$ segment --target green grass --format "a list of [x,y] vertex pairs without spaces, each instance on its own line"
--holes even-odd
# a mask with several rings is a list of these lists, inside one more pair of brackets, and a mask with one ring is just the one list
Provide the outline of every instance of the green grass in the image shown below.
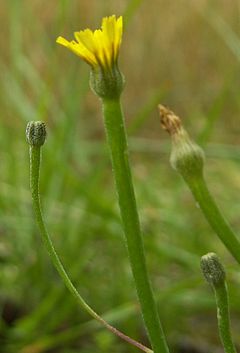
[[172,3],[164,1],[125,1],[117,2],[41,1],[1,1],[0,10],[2,21],[0,70],[1,110],[0,134],[0,309],[2,316],[0,323],[0,351],[4,353],[48,353],[137,352],[91,321],[87,314],[80,309],[67,291],[53,268],[42,244],[34,221],[29,188],[29,172],[28,147],[25,141],[25,126],[28,120],[44,120],[48,126],[48,138],[43,150],[43,159],[41,175],[41,191],[44,211],[53,241],[64,264],[75,284],[90,304],[113,324],[127,334],[147,344],[125,247],[101,118],[99,101],[88,88],[88,68],[76,57],[55,44],[55,38],[60,34],[70,38],[72,31],[87,27],[97,27],[103,15],[127,13],[127,20],[120,61],[127,83],[124,94],[124,102],[130,139],[131,159],[150,275],[153,282],[161,319],[173,352],[186,341],[215,353],[220,345],[218,336],[213,294],[203,280],[199,266],[200,256],[209,251],[218,253],[226,267],[229,279],[230,307],[233,318],[233,335],[239,348],[240,303],[239,268],[207,224],[181,179],[169,166],[170,145],[167,136],[161,131],[156,108],[158,101],[166,104],[184,119],[184,125],[204,147],[207,154],[206,179],[222,210],[236,231],[240,230],[239,211],[240,170],[239,123],[239,64],[240,36],[238,22],[239,10],[237,1],[231,1],[231,7],[221,1],[210,6],[211,1],[206,1],[197,9],[184,0]]

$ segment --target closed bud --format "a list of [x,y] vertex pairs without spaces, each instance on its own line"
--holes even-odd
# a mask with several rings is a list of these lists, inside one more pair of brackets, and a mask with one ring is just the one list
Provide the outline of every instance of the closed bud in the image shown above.
[[39,147],[43,145],[45,141],[46,137],[46,126],[44,122],[40,121],[32,121],[28,123],[26,129],[26,139],[30,146],[39,146]]
[[215,253],[208,253],[201,258],[201,263],[200,263],[202,271],[204,276],[207,281],[208,282],[215,287],[224,284],[225,278],[225,270],[218,257]]
[[162,127],[169,133],[172,139],[172,148],[170,160],[172,167],[178,171],[186,181],[188,181],[197,177],[202,176],[203,172],[204,160],[204,152],[195,142],[191,140],[188,134],[182,125],[180,118],[177,116],[170,110],[159,104],[160,115]]

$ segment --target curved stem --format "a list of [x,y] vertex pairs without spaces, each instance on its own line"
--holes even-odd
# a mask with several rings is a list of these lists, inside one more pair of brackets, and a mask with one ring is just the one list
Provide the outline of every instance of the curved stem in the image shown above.
[[225,281],[224,282],[221,286],[214,286],[215,295],[217,308],[217,314],[219,333],[225,352],[226,353],[237,353],[237,352],[232,339],[231,332],[230,322],[229,311],[228,294],[227,285]]
[[240,243],[230,226],[221,213],[219,209],[209,191],[202,175],[201,177],[185,180],[190,188],[195,199],[197,203],[201,209],[207,220],[213,229],[229,251],[240,265]]
[[55,267],[62,279],[66,286],[74,297],[78,302],[82,308],[86,310],[91,316],[113,333],[122,339],[138,348],[147,353],[152,353],[152,350],[148,348],[119,331],[115,328],[109,324],[94,311],[85,301],[79,293],[71,281],[66,272],[56,252],[44,222],[41,209],[39,191],[39,180],[40,168],[41,152],[41,148],[37,146],[30,146],[30,184],[32,196],[33,206],[37,223],[44,243],[51,259]]
[[168,353],[169,351],[160,321],[156,305],[154,299],[147,271],[142,237],[136,203],[130,168],[129,164],[127,142],[122,110],[119,99],[103,99],[103,110],[105,126],[111,157],[113,170],[124,231],[126,238],[128,252],[136,287],[144,321],[150,338],[154,353]]

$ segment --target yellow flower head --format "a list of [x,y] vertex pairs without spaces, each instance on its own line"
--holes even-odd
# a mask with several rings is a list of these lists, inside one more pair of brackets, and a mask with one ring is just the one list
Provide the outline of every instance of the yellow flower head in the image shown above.
[[56,42],[66,47],[72,51],[79,56],[90,65],[93,69],[99,67],[105,70],[111,69],[117,62],[122,36],[122,15],[117,19],[115,15],[111,15],[113,16],[103,18],[101,28],[94,31],[87,29],[74,33],[75,40],[69,41],[62,37],[61,36],[57,38]]

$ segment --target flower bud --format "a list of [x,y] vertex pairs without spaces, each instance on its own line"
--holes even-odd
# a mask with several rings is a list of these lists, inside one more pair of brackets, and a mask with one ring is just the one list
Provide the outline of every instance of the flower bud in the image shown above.
[[214,286],[218,286],[223,284],[225,280],[225,270],[218,257],[215,253],[208,253],[201,258],[201,263],[200,263],[203,274],[205,278],[210,284]]
[[28,123],[26,129],[26,138],[29,145],[39,147],[43,145],[45,141],[46,137],[46,126],[44,122],[40,121],[32,121]]
[[180,118],[173,113],[173,112],[161,105],[159,105],[160,116],[163,129],[167,130],[170,135],[172,139],[172,150],[170,160],[172,167],[178,171],[186,181],[188,181],[197,177],[202,176],[204,163],[204,152],[195,142],[191,140],[188,134],[183,127]]

